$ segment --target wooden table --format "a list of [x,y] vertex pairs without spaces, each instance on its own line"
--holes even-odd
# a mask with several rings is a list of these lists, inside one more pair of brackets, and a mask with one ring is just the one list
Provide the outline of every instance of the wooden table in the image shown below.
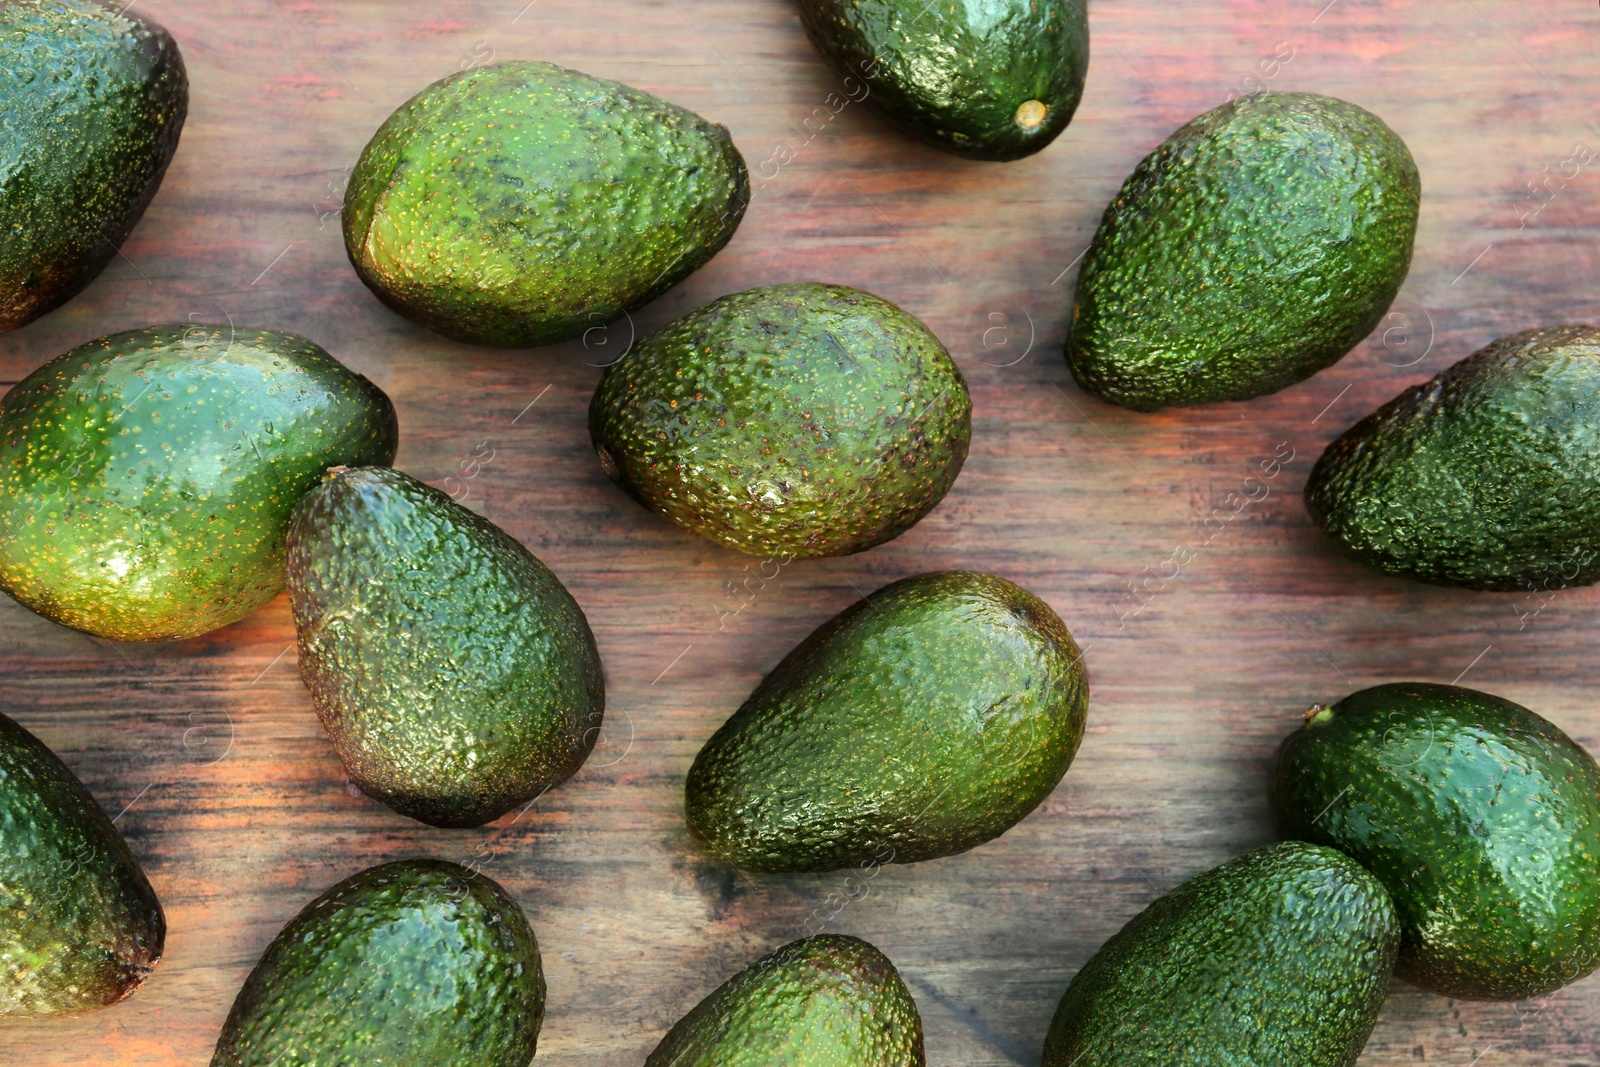
[[[351,792],[298,679],[285,597],[236,626],[176,645],[110,645],[0,602],[0,707],[58,751],[118,822],[162,898],[170,926],[165,960],[136,997],[92,1017],[0,1027],[0,1064],[203,1065],[240,982],[280,925],[335,880],[390,858],[433,856],[479,865],[524,904],[541,942],[550,995],[538,1064],[637,1065],[669,1026],[710,989],[816,917],[881,946],[897,963],[921,1006],[932,1065],[1035,1064],[1055,1002],[1076,968],[1133,914],[1189,876],[1271,838],[1264,793],[1268,755],[1307,705],[1387,680],[1461,681],[1523,702],[1600,752],[1600,591],[1567,589],[1548,600],[1444,590],[1373,575],[1335,555],[1305,514],[1299,490],[1323,445],[1371,408],[1502,334],[1595,318],[1600,162],[1563,179],[1563,161],[1600,150],[1600,12],[1570,0],[1096,0],[1089,88],[1073,126],[1044,154],[1008,165],[964,162],[907,141],[856,104],[835,114],[824,102],[835,87],[785,0],[472,0],[417,5],[370,0],[140,0],[181,42],[193,84],[189,121],[166,183],[117,260],[68,307],[0,339],[0,383],[7,385],[72,345],[112,331],[183,319],[300,331],[378,382],[397,403],[403,434],[397,466],[438,486],[449,483],[557,571],[588,613],[608,669],[608,729],[587,767],[524,814],[479,830],[432,830]],[[1056,606],[1086,649],[1093,690],[1089,734],[1062,788],[1004,838],[959,857],[883,870],[851,901],[841,875],[734,877],[689,847],[680,810],[683,777],[700,744],[797,640],[865,592],[906,574],[943,567],[985,568],[1022,583]],[[448,343],[381,308],[346,263],[337,215],[345,173],[380,120],[425,84],[476,62],[543,58],[645,88],[728,125],[760,180],[742,230],[710,266],[612,332],[540,350],[505,352]],[[1411,276],[1388,323],[1340,365],[1258,401],[1145,416],[1102,405],[1075,388],[1060,353],[1076,265],[1110,196],[1141,156],[1192,115],[1259,85],[1337,94],[1378,112],[1409,142],[1425,180],[1422,220]],[[971,459],[945,503],[899,541],[856,557],[790,564],[775,577],[642,511],[609,483],[592,455],[584,419],[598,372],[629,340],[723,293],[792,279],[847,282],[903,303],[945,339],[968,377],[976,404]],[[1398,982],[1361,1064],[1566,1065],[1600,1063],[1600,976],[1529,1004],[1452,1003]],[[1245,482],[1262,459],[1293,455],[1275,480]]]

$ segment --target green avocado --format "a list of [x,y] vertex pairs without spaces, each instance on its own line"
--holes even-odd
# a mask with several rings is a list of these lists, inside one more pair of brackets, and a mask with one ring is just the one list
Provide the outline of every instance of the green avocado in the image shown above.
[[64,304],[95,278],[117,252],[153,198],[177,146],[187,109],[188,81],[178,46],[161,26],[129,12],[130,3],[110,5],[84,0],[7,0],[0,9],[0,181],[0,331],[12,330]]
[[844,935],[821,935],[789,943],[757,961],[715,990],[674,1026],[645,1061],[648,1067],[925,1067],[922,1022],[914,1000],[891,961],[868,942]]
[[68,1015],[94,1011],[115,1004],[134,992],[161,959],[166,921],[155,893],[123,839],[80,781],[44,744],[10,718],[0,714],[0,1021],[7,1017]]
[[583,612],[555,575],[512,537],[435,489],[391,468],[338,469],[296,506],[287,539],[287,574],[303,677],[328,734],[356,786],[401,813],[439,827],[480,826],[567,779],[583,764],[602,726],[604,687],[599,653]]
[[283,541],[292,507],[330,465],[391,462],[398,435],[393,407],[380,389],[301,336],[273,331],[237,331],[229,326],[170,324],[103,337],[73,349],[30,374],[0,400],[0,588],[37,613],[89,633],[122,641],[167,640],[195,636],[236,621],[266,603],[283,588]]
[[1280,390],[1336,362],[1369,334],[1388,310],[1409,270],[1420,204],[1420,177],[1405,143],[1377,117],[1354,105],[1321,95],[1264,92],[1222,105],[1182,127],[1140,163],[1106,211],[1079,275],[1066,354],[1077,383],[1101,400],[1142,411],[1254,397]]
[[800,0],[801,19],[813,42],[845,81],[845,89],[856,98],[852,82],[865,83],[867,103],[901,129],[937,147],[972,159],[1002,161],[1020,158],[1041,150],[1066,128],[1080,102],[1089,61],[1089,24],[1083,0],[985,0],[981,3],[943,4],[921,0]]
[[1300,842],[1286,842],[1257,849],[1189,880],[1150,905],[1101,948],[1075,976],[1061,1000],[1047,1036],[1041,1067],[1351,1067],[1356,1062],[1373,1028],[1386,993],[1400,937],[1394,906],[1378,880],[1340,852]]
[[506,347],[541,345],[578,336],[654,299],[710,260],[733,236],[749,199],[746,165],[724,127],[637,89],[547,63],[518,61],[482,66],[437,81],[396,110],[367,144],[348,181],[343,212],[345,248],[359,276],[382,301],[401,314],[456,341]]
[[883,298],[842,286],[801,283],[770,286],[724,297],[652,333],[607,369],[593,397],[588,424],[603,469],[640,503],[692,532],[747,553],[789,559],[852,554],[893,539],[933,509],[953,484],[968,453],[972,408],[965,381],[940,341],[917,319]]
[[494,880],[449,862],[407,859],[370,868],[340,882],[308,905],[277,934],[245,981],[226,1020],[211,1061],[212,1067],[528,1067],[543,1019],[546,989],[537,942],[521,909]]
[[1338,848],[1365,866],[1390,890],[1402,924],[1400,975],[1447,997],[1512,1001],[1551,992],[1594,971],[1600,963],[1600,771],[1594,759],[1551,722],[1508,700],[1460,687],[1402,682],[1362,690],[1329,707],[1315,706],[1279,749],[1272,771],[1271,803],[1281,834]]
[[893,583],[833,617],[792,650],[700,751],[687,777],[687,817],[691,832],[708,852],[737,868],[768,871],[823,871],[859,864],[918,861],[960,853],[1003,834],[1041,803],[1062,779],[1082,739],[1089,692],[1079,649],[1055,611],[1027,591],[995,575],[953,571],[917,575]]
[[1533,330],[1503,338],[1393,399],[1331,444],[1314,467],[1304,494],[1311,515],[1345,553],[1379,571],[1438,584],[1486,590],[1545,591],[1600,580],[1600,331],[1587,325]]

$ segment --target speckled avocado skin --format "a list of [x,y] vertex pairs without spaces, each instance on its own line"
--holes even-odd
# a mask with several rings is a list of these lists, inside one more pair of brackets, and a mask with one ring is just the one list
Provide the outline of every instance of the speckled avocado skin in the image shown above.
[[647,1067],[921,1067],[926,1064],[921,1019],[912,996],[890,960],[869,943],[849,936],[822,935],[789,943],[757,961],[714,991],[674,1026],[645,1061]]
[[16,328],[62,305],[86,286],[114,256],[154,196],[177,145],[187,110],[188,80],[177,45],[163,28],[128,11],[125,3],[109,6],[84,0],[8,0],[0,8],[0,178],[0,331]]
[[849,287],[797,282],[725,296],[648,336],[608,369],[594,393],[589,427],[602,467],[636,500],[686,529],[746,553],[787,559],[842,555],[861,551],[897,537],[935,507],[955,481],[968,452],[972,406],[964,379],[942,344],[920,321],[888,301]]
[[1079,275],[1066,354],[1077,383],[1101,400],[1142,411],[1254,397],[1280,390],[1336,362],[1371,332],[1389,308],[1409,270],[1420,204],[1420,177],[1405,143],[1376,116],[1352,104],[1311,93],[1263,93],[1226,104],[1190,121],[1141,162],[1106,211]]
[[6,716],[0,714],[0,1017],[70,1015],[97,1010],[118,1002],[136,990],[162,957],[165,919],[153,889],[116,829],[75,775],[37,738]]
[[308,905],[274,938],[240,990],[217,1043],[211,1067],[528,1067],[543,1019],[546,988],[536,939],[521,909],[495,881],[455,864],[432,860],[405,860],[370,868],[340,882]]
[[1327,708],[1314,706],[1302,727],[1284,740],[1273,765],[1271,798],[1281,834],[1341,849],[1383,881],[1395,902],[1405,933],[1398,964],[1401,976],[1452,998],[1515,1000],[1548,993],[1592,972],[1600,962],[1600,769],[1591,757],[1556,726],[1511,701],[1463,688],[1428,683],[1398,683],[1362,690]]
[[267,602],[283,588],[283,540],[292,507],[331,464],[389,463],[397,445],[394,409],[380,389],[301,336],[281,332],[236,330],[229,326],[170,324],[102,337],[72,350],[31,373],[0,400],[0,588],[47,618],[103,637],[132,641],[177,639],[197,635],[238,620]]
[[1600,580],[1600,331],[1586,325],[1533,330],[1503,338],[1395,398],[1331,443],[1315,466],[1304,493],[1310,514],[1344,552],[1378,571],[1438,584],[1486,590],[1547,591]]
[[692,834],[712,855],[739,868],[768,871],[828,870],[868,862],[912,862],[959,853],[1001,835],[1041,803],[1062,779],[1082,739],[1089,692],[1080,652],[1062,621],[1048,605],[1013,583],[991,575],[953,571],[916,575],[891,584],[832,618],[793,650],[703,747],[687,776],[687,817]]
[[328,734],[357,787],[403,814],[435,826],[479,826],[569,778],[585,761],[603,724],[604,684],[598,651],[583,612],[554,574],[512,537],[435,489],[389,467],[337,471],[297,505],[288,535],[288,582],[304,679]]
[[852,91],[854,82],[867,85],[867,102],[901,129],[937,147],[973,159],[1003,161],[1024,157],[1045,148],[1068,125],[1082,96],[1089,58],[1089,25],[1082,0],[984,0],[980,3],[929,3],[924,0],[800,0],[801,19],[810,37]]
[[1300,842],[1286,842],[1254,850],[1192,879],[1150,905],[1104,945],[1075,976],[1060,1003],[1047,1036],[1041,1067],[1351,1067],[1375,1025],[1395,960],[1400,931],[1392,902],[1378,881],[1341,852]]
[[710,260],[733,236],[750,197],[746,166],[725,128],[640,90],[547,63],[518,61],[483,66],[439,80],[396,110],[367,144],[348,181],[343,213],[345,247],[360,278],[392,309],[433,330],[467,343],[511,347],[539,345],[576,337],[652,300]]

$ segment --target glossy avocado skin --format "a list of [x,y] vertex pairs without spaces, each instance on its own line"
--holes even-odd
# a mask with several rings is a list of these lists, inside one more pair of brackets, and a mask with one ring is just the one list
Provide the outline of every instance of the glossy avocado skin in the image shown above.
[[1556,726],[1511,701],[1463,688],[1427,683],[1398,683],[1365,689],[1328,708],[1313,707],[1303,728],[1285,739],[1274,762],[1271,797],[1281,834],[1338,848],[1359,862],[1386,884],[1405,931],[1399,961],[1400,975],[1437,993],[1456,998],[1512,1000],[1546,994],[1593,971],[1600,962],[1600,771],[1592,758]]
[[511,536],[437,491],[391,468],[360,468],[336,472],[298,504],[288,534],[287,572],[302,672],[320,718],[355,785],[397,811],[434,826],[479,826],[572,776],[587,757],[603,723],[604,687],[599,655],[583,612],[554,574]]
[[1280,390],[1336,362],[1371,332],[1390,306],[1409,270],[1420,202],[1420,177],[1405,143],[1377,117],[1354,105],[1321,95],[1264,92],[1226,104],[1190,121],[1142,161],[1107,209],[1079,275],[1066,354],[1077,383],[1101,400],[1142,411],[1254,397]]
[[846,935],[820,935],[790,943],[761,958],[710,994],[671,1029],[646,1060],[646,1067],[904,1067],[925,1067],[922,1025],[915,1002],[891,961],[869,943]]
[[1089,26],[1085,7],[1077,0],[987,0],[978,4],[930,4],[922,0],[800,0],[801,19],[812,41],[842,77],[867,82],[867,102],[898,127],[928,143],[967,158],[998,161],[1019,159],[1043,149],[1068,125],[1081,98],[1089,60]]
[[1374,1025],[1388,987],[1399,938],[1399,925],[1387,893],[1370,874],[1339,852],[1299,841],[1261,847],[1188,881],[1150,905],[1104,945],[1075,976],[1061,1000],[1046,1040],[1041,1067],[1346,1067],[1355,1063]]
[[646,337],[607,370],[593,397],[588,425],[603,469],[640,503],[693,532],[752,555],[802,558],[857,553],[898,536],[934,508],[953,484],[968,453],[972,407],[964,378],[939,341],[920,321],[888,301],[849,287],[797,282],[725,296]]
[[495,881],[450,862],[406,859],[370,868],[338,883],[307,906],[276,935],[241,988],[223,1028],[211,1061],[212,1067],[528,1067],[543,1018],[546,989],[536,939],[520,907]]
[[156,192],[177,145],[187,110],[188,80],[177,45],[162,27],[129,12],[122,2],[113,7],[84,0],[10,0],[0,6],[0,49],[8,58],[0,67],[0,331],[14,329],[60,306],[84,288],[116,254]]
[[123,839],[81,782],[44,744],[10,718],[0,714],[0,924],[0,1018],[69,1015],[104,1009],[133,993],[161,959],[166,922],[155,893]]
[[998,836],[1031,812],[1062,779],[1082,739],[1089,691],[1080,652],[1064,624],[1048,605],[1020,587],[992,575],[953,571],[917,575],[891,584],[835,616],[789,653],[700,751],[687,777],[687,816],[692,835],[714,856],[738,868],[768,871],[823,871],[861,863],[912,862],[959,853]]
[[1375,570],[1437,584],[1487,590],[1547,591],[1600,580],[1600,331],[1586,325],[1533,330],[1503,338],[1395,398],[1331,444],[1315,466],[1304,493],[1311,516],[1347,554]]
[[236,330],[229,326],[171,324],[102,337],[72,350],[34,371],[0,400],[0,587],[21,603],[57,622],[118,641],[168,640],[194,636],[238,620],[266,603],[283,588],[283,540],[292,507],[330,465],[391,462],[398,438],[393,406],[378,388],[305,338],[283,332]]
[[725,128],[640,90],[547,63],[517,61],[478,67],[435,82],[394,112],[366,146],[348,181],[343,213],[345,247],[358,274],[380,299],[401,314],[456,341],[505,347],[541,345],[578,336],[656,298],[711,259],[732,238],[750,197],[746,166]]

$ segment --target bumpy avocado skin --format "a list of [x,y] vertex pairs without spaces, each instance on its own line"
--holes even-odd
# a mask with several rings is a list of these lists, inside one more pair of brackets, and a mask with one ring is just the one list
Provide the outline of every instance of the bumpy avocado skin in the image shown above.
[[439,827],[479,826],[569,778],[584,762],[603,724],[604,687],[599,654],[584,614],[557,577],[509,534],[430,487],[388,467],[339,470],[298,504],[288,534],[288,581],[303,675],[323,724],[356,786],[403,814]]
[[99,1010],[123,999],[135,991],[161,959],[166,922],[155,893],[122,838],[81,782],[44,744],[10,718],[0,714],[0,1017],[70,1015]]
[[941,343],[919,320],[888,301],[849,287],[797,282],[725,296],[649,335],[607,370],[591,401],[589,428],[602,466],[634,499],[686,529],[746,553],[790,559],[857,553],[898,536],[937,506],[960,472],[970,441],[971,403],[965,380]]
[[1331,444],[1315,466],[1304,493],[1310,514],[1344,552],[1375,570],[1437,584],[1485,590],[1541,591],[1594,583],[1600,576],[1600,331],[1586,325],[1532,330],[1503,338],[1395,398]]
[[283,332],[234,330],[231,326],[171,324],[102,337],[72,350],[34,371],[0,400],[0,588],[48,619],[103,637],[130,641],[169,640],[197,635],[234,622],[266,603],[283,588],[283,541],[292,507],[331,464],[388,463],[395,454],[397,430],[393,406],[378,388],[305,338]]
[[1003,834],[1042,802],[1062,779],[1082,739],[1089,691],[1080,651],[1051,607],[1021,588],[993,575],[954,571],[915,575],[887,586],[826,622],[790,653],[704,746],[687,776],[687,816],[692,835],[714,856],[744,870],[822,871],[868,862],[912,862],[959,853]]
[[116,254],[153,197],[176,149],[187,110],[188,80],[177,45],[163,28],[127,10],[84,0],[8,0],[0,10],[0,144],[0,331],[14,329],[60,306],[84,288]]
[[1373,1029],[1387,989],[1400,935],[1393,905],[1377,880],[1342,853],[1301,842],[1286,842],[1257,849],[1190,880],[1149,906],[1103,946],[1076,975],[1060,1002],[1046,1040],[1041,1067],[1351,1067]]
[[707,997],[671,1029],[646,1060],[646,1067],[925,1067],[921,1017],[912,997],[891,961],[868,942],[843,935],[820,935],[787,944],[750,965]]
[[980,4],[927,3],[923,0],[800,0],[801,20],[815,45],[842,77],[867,84],[867,102],[901,129],[937,147],[971,159],[1003,161],[1024,157],[1045,148],[1068,125],[1081,98],[1089,60],[1089,24],[1082,0],[987,0]]
[[455,864],[432,860],[405,860],[370,868],[340,882],[308,905],[274,938],[240,990],[217,1043],[211,1067],[528,1067],[543,1019],[546,988],[536,939],[521,909],[495,881]]
[[1389,308],[1409,270],[1420,204],[1420,177],[1405,143],[1377,117],[1354,105],[1321,95],[1264,92],[1226,104],[1191,120],[1142,161],[1107,209],[1080,271],[1067,349],[1068,364],[1081,387],[1107,402],[1143,411],[1259,396],[1282,389],[1336,362],[1371,332]]
[[1464,688],[1426,683],[1398,683],[1361,690],[1329,708],[1313,708],[1303,728],[1284,739],[1272,772],[1272,806],[1281,834],[1338,848],[1368,868],[1390,891],[1403,924],[1399,974],[1433,991],[1455,998],[1512,1000],[1546,994],[1593,971],[1600,962],[1600,771],[1592,757],[1553,724],[1508,700]]
[[576,337],[656,298],[711,259],[732,238],[750,197],[746,165],[724,127],[637,89],[547,63],[516,61],[478,67],[437,81],[395,111],[369,142],[349,178],[343,212],[344,243],[355,270],[380,299],[401,314],[456,341],[505,347],[535,346]]

